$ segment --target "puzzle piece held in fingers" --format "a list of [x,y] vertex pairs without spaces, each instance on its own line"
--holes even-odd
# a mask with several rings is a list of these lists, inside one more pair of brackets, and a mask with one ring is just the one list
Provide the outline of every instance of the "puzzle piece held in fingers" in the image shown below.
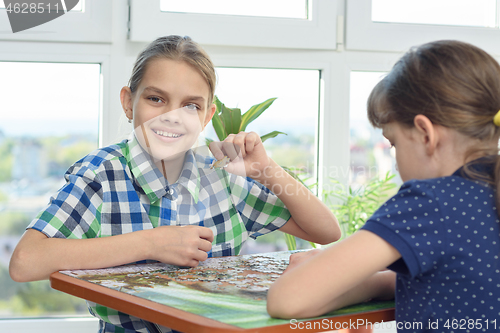
[[230,158],[226,156],[224,156],[221,160],[217,160],[213,162],[210,166],[210,169],[220,168],[224,168],[230,162]]

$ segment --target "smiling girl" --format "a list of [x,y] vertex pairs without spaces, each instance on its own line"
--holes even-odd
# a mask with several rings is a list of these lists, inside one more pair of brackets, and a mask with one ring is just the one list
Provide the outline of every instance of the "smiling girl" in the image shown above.
[[[209,168],[214,158],[198,153],[204,149],[191,149],[214,114],[215,69],[207,54],[188,37],[169,36],[156,39],[138,57],[128,86],[123,88],[120,95],[124,112],[134,126],[134,130],[128,140],[94,151],[74,164],[65,175],[66,183],[51,199],[50,203],[30,224],[15,250],[10,263],[10,274],[13,279],[20,282],[47,279],[52,272],[68,269],[90,269],[114,266],[145,260],[153,260],[180,266],[194,266],[212,256],[237,255],[246,239],[259,236],[278,229],[304,239],[325,244],[336,240],[341,236],[338,223],[329,209],[267,156],[259,136],[254,133],[241,133],[231,136],[223,143],[213,146],[214,154],[219,155],[223,144],[232,146],[234,151],[240,151],[244,168],[250,166],[248,174],[252,179]],[[101,320],[99,332],[147,332],[146,323],[138,318],[89,302],[90,312]],[[269,190],[285,189],[276,195]]]

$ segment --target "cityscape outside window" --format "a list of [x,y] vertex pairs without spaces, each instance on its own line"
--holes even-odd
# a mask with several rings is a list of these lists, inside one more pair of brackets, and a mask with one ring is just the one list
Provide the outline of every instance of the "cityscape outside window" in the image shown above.
[[48,281],[40,281],[28,283],[17,283],[11,280],[8,271],[10,256],[25,228],[41,209],[48,204],[50,196],[63,185],[63,175],[69,166],[98,146],[98,132],[100,80],[100,64],[37,63],[17,62],[0,62],[2,100],[0,100],[0,180],[0,318],[6,318],[66,314],[88,314],[85,302],[78,298],[51,289]]

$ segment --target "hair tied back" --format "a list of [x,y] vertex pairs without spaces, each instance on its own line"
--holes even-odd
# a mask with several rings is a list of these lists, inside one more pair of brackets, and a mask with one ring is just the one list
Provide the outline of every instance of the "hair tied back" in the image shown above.
[[496,114],[493,119],[494,124],[499,127],[500,127],[500,109]]

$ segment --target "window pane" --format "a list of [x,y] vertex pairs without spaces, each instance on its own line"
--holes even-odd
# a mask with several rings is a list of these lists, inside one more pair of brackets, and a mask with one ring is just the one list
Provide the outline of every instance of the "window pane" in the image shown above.
[[401,183],[399,176],[395,168],[394,149],[390,147],[389,141],[382,136],[382,130],[377,128],[373,128],[369,122],[367,116],[367,110],[366,105],[368,97],[373,88],[383,77],[385,73],[379,72],[363,72],[352,71],[350,77],[350,141],[351,175],[350,184],[356,187],[362,186],[370,179],[377,176],[382,177],[389,171],[397,175],[394,181],[397,183]]
[[192,13],[215,14],[230,15],[249,16],[272,17],[308,19],[308,0],[254,0],[250,1],[246,0],[161,0],[160,5],[161,11]]
[[[273,97],[277,97],[274,103],[258,118],[247,127],[246,131],[256,131],[260,136],[276,130],[287,134],[268,139],[264,144],[268,154],[280,165],[292,168],[299,168],[305,172],[301,175],[307,183],[316,183],[317,153],[317,135],[319,106],[320,70],[260,69],[255,68],[217,68],[218,83],[216,93],[221,102],[231,108],[239,107],[243,114],[252,106]],[[272,233],[265,236],[259,237],[257,241],[249,240],[245,245],[243,253],[267,252],[287,249],[282,233]],[[218,139],[212,126],[207,126],[206,133],[207,138]]]
[[81,313],[88,314],[84,301],[51,289],[48,281],[29,283],[16,283],[8,276],[8,264],[13,250],[26,227],[39,211],[48,204],[50,195],[56,192],[63,183],[63,174],[70,165],[97,147],[100,91],[100,64],[33,63],[17,62],[0,62],[2,98],[0,102],[0,181],[0,245],[2,250],[0,258],[0,317],[32,316],[65,313]]
[[[75,12],[76,11],[83,11],[84,5],[85,0],[80,0],[71,11]],[[6,8],[5,5],[4,0],[0,0],[0,8]],[[64,0],[63,3],[65,4]],[[22,3],[21,1],[20,3]],[[41,1],[40,3],[42,3]]]
[[379,22],[407,23],[426,24],[491,27],[498,27],[496,17],[497,17],[496,0],[408,0],[404,1],[398,0],[372,0],[372,21]]

